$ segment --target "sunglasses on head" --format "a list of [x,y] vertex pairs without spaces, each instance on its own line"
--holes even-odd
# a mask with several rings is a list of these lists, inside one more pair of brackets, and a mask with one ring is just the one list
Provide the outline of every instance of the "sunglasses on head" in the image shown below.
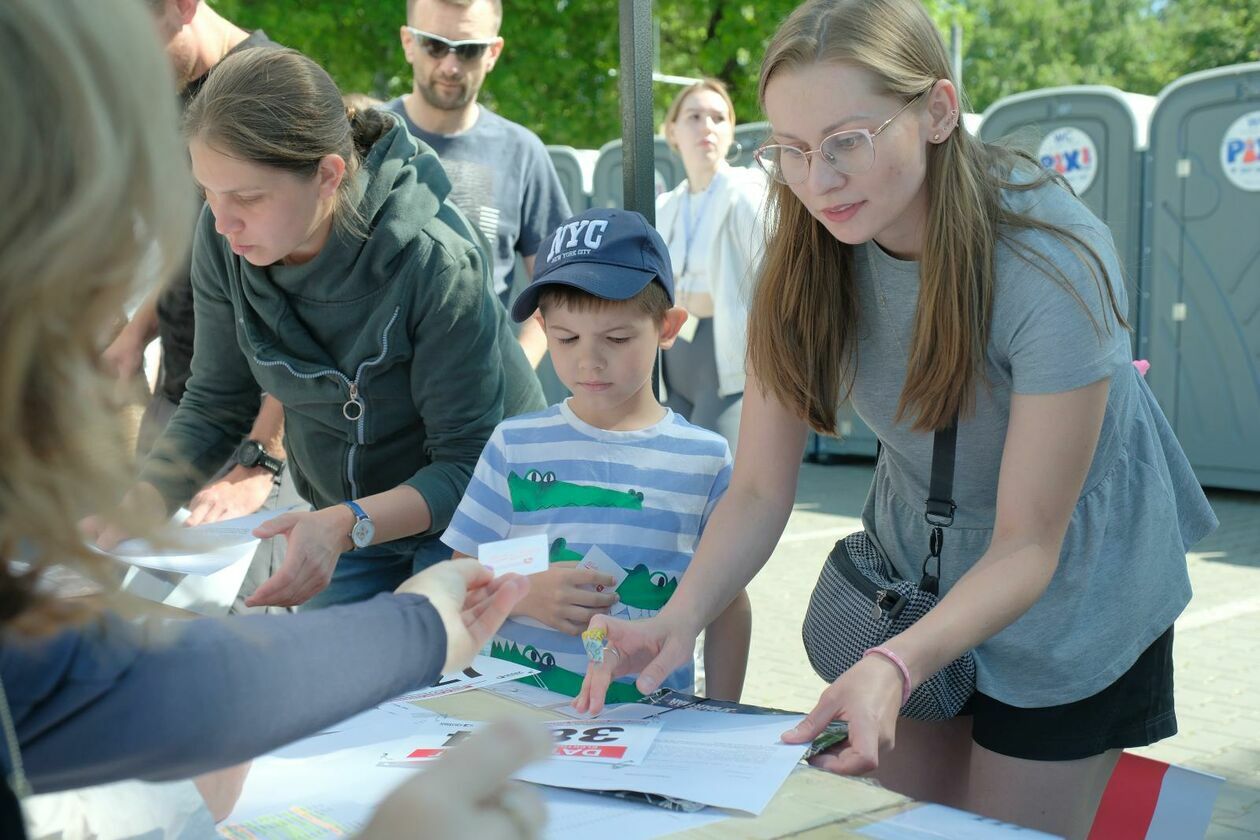
[[454,41],[408,26],[406,28],[418,44],[431,57],[435,59],[442,59],[453,51],[459,60],[465,62],[476,60],[484,54],[487,48],[497,43],[498,38],[458,40]]

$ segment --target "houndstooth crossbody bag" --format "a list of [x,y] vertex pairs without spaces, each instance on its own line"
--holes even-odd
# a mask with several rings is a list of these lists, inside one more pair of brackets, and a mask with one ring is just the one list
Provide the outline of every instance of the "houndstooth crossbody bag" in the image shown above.
[[[810,600],[801,633],[812,669],[829,683],[861,659],[865,652],[907,629],[937,604],[943,529],[951,526],[956,506],[952,499],[952,490],[957,424],[956,417],[949,427],[935,432],[929,494],[924,517],[933,528],[919,583],[899,578],[868,534],[863,530],[838,541],[824,564]],[[973,654],[969,651],[917,687],[900,710],[902,716],[922,720],[940,720],[955,716],[975,689],[976,674]]]

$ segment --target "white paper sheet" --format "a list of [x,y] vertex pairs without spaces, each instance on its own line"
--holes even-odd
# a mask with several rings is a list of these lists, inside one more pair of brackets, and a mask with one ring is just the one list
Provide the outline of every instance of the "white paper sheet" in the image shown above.
[[433,686],[400,696],[380,707],[387,710],[400,710],[408,714],[415,709],[414,702],[431,699],[477,688],[484,688],[539,673],[536,669],[479,654],[469,667],[460,672],[445,675]]
[[1055,840],[1055,836],[936,804],[923,804],[859,829],[854,833],[882,840]]
[[779,739],[780,734],[800,721],[804,716],[790,715],[764,716],[683,710],[668,711],[654,719],[664,725],[641,765],[612,767],[593,764],[571,765],[560,762],[541,762],[526,767],[517,777],[527,781],[566,788],[600,790],[628,790],[660,794],[753,814],[761,813],[804,754],[806,745],[785,745]]
[[295,508],[280,510],[264,510],[245,516],[187,528],[179,526],[190,514],[183,508],[174,517],[162,534],[163,540],[158,546],[146,539],[126,539],[107,554],[130,564],[172,571],[204,574],[209,572],[183,567],[196,561],[186,560],[189,556],[216,553],[223,549],[259,541],[251,532],[263,523]]

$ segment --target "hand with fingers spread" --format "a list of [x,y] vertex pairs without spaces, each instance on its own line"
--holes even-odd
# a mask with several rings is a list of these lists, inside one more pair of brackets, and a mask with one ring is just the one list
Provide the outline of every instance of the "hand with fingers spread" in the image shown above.
[[270,494],[275,482],[273,474],[260,467],[248,468],[238,465],[220,479],[207,485],[192,498],[188,504],[190,515],[183,525],[190,527],[231,519],[253,513],[261,508]]
[[599,714],[604,706],[607,689],[614,678],[637,673],[636,688],[644,694],[651,694],[674,671],[691,660],[700,629],[670,615],[668,609],[652,617],[631,622],[598,615],[592,619],[589,627],[605,629],[607,640],[603,662],[589,662],[581,688],[572,705],[579,711]]
[[302,604],[327,587],[341,554],[354,548],[349,535],[353,516],[345,506],[336,505],[319,511],[301,511],[286,513],[264,522],[253,531],[254,536],[265,539],[283,535],[287,541],[284,559],[280,569],[260,585],[246,600],[246,606],[293,606]]
[[881,751],[893,749],[897,718],[901,704],[903,677],[895,665],[880,656],[865,656],[825,689],[813,710],[794,728],[782,735],[784,743],[808,743],[823,732],[833,720],[845,720],[848,724],[848,739],[822,752],[809,760],[814,766],[842,775],[860,775],[874,771],[878,767]]
[[608,609],[619,600],[614,590],[617,585],[616,578],[593,570],[576,568],[577,562],[555,562],[545,571],[531,576],[530,591],[515,612],[571,635],[576,635],[585,630],[595,616],[607,613]]
[[[167,517],[166,504],[156,487],[146,482],[140,482],[127,492],[119,506],[119,510],[131,521],[148,523],[155,528]],[[130,536],[113,518],[100,515],[90,515],[79,522],[79,528],[85,539],[104,551],[110,551]]]
[[399,838],[424,838],[428,840],[473,837],[483,840],[524,840],[541,836],[546,821],[545,806],[539,793],[522,783],[509,781],[512,774],[526,764],[547,756],[551,741],[542,727],[528,726],[516,720],[494,724],[468,738],[424,771],[401,785],[381,803],[368,827],[359,835],[359,840],[395,840]]
[[447,634],[447,654],[442,673],[449,673],[466,667],[499,628],[529,589],[530,581],[514,573],[495,578],[492,571],[472,558],[460,558],[438,563],[405,581],[395,592],[422,595],[428,598],[442,619]]

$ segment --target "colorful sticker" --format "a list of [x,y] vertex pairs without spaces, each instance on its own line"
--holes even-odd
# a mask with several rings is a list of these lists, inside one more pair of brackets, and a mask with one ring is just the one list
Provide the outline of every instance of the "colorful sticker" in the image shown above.
[[1222,168],[1226,177],[1234,186],[1247,191],[1260,191],[1260,111],[1254,111],[1243,115],[1233,122],[1225,133],[1221,145],[1220,159]]
[[1098,173],[1099,165],[1097,149],[1091,137],[1083,130],[1068,125],[1050,132],[1042,141],[1038,151],[1038,157],[1042,165],[1064,177],[1078,195],[1082,195],[1093,183]]

